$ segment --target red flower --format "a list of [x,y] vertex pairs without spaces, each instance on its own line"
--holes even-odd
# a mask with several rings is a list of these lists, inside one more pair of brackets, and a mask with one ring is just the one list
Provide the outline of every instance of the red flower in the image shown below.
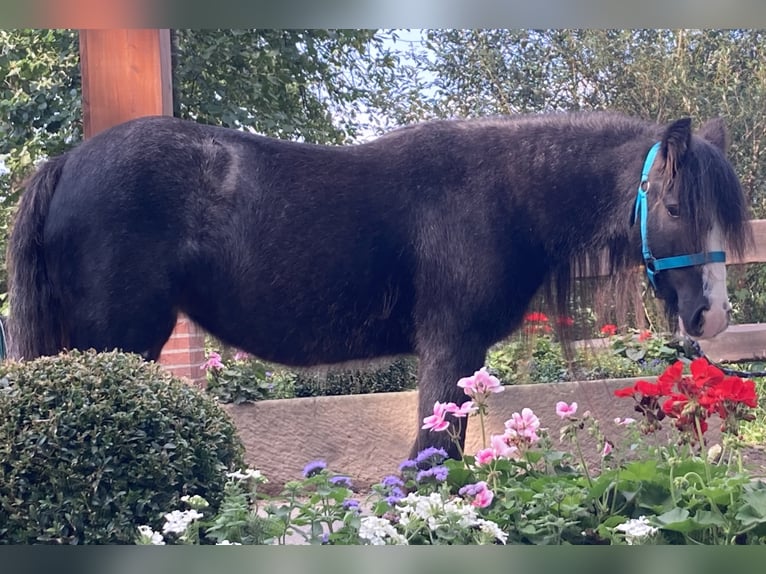
[[[696,439],[697,435],[697,430],[695,424],[695,417],[685,416],[681,416],[676,419],[675,426],[683,432],[691,433]],[[702,417],[699,421],[700,432],[703,434],[708,430],[708,422]]]
[[608,336],[612,336],[616,334],[617,330],[617,329],[616,325],[612,324],[606,324],[601,327],[600,332],[603,335]]
[[723,382],[724,378],[723,372],[715,366],[709,364],[705,358],[698,358],[691,363],[690,368],[693,379],[693,384],[698,390],[707,387],[713,387]]
[[657,379],[657,384],[662,389],[661,396],[670,394],[674,386],[678,386],[683,379],[683,362],[677,360],[673,365],[669,366]]
[[737,403],[742,403],[751,408],[757,407],[758,401],[755,389],[755,383],[751,380],[743,380],[738,377],[726,377],[712,391],[715,397],[723,401],[729,401]]
[[639,333],[638,338],[638,342],[643,342],[652,338],[652,335],[651,331],[647,330],[643,330]]
[[557,319],[557,323],[562,326],[569,327],[573,326],[574,324],[574,320],[572,317],[566,316],[559,316]]
[[643,380],[638,380],[635,385],[635,390],[644,396],[651,397],[660,397],[668,394],[669,390],[666,390],[665,386],[661,385],[659,381],[655,383]]
[[682,414],[684,409],[689,402],[689,397],[680,393],[673,393],[668,399],[664,401],[661,408],[663,412],[669,416],[676,417],[680,417]]
[[[693,361],[690,366],[691,376],[683,376],[683,363],[678,361],[666,369],[657,379],[656,383],[640,380],[633,386],[615,391],[615,395],[619,397],[633,396],[637,401],[648,422],[662,420],[662,415],[675,419],[675,426],[688,436],[692,443],[698,440],[698,428],[703,434],[708,428],[707,419],[715,413],[724,421],[723,431],[736,434],[739,420],[752,420],[753,415],[744,411],[744,407],[755,408],[758,403],[754,382],[750,380],[743,380],[738,377],[728,377],[718,368],[702,358]],[[659,406],[658,398],[663,396],[669,397]]]
[[524,318],[525,321],[535,323],[547,323],[549,319],[544,313],[538,312],[530,312],[525,315]]
[[614,395],[621,398],[630,397],[634,396],[637,392],[634,386],[630,386],[624,388],[615,390]]

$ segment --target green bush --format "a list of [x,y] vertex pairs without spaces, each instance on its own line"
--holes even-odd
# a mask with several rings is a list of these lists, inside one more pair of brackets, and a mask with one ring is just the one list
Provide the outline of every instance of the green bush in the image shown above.
[[683,343],[667,333],[656,333],[631,329],[623,333],[611,335],[604,339],[604,344],[591,348],[586,345],[576,348],[571,363],[566,360],[561,344],[548,332],[515,335],[493,346],[488,352],[487,363],[489,370],[505,384],[525,384],[659,375],[665,368],[681,358],[689,356],[689,350],[685,348]]
[[164,511],[180,507],[180,496],[200,494],[216,509],[223,497],[226,471],[242,467],[244,450],[232,422],[215,401],[134,354],[73,352],[22,363],[8,362],[0,365],[0,542],[15,544],[46,543],[77,544],[133,543],[137,525],[162,526]]
[[[211,339],[206,346],[208,350],[207,361],[203,366],[206,370],[207,392],[217,398],[220,402],[237,404],[269,399],[282,399],[306,397],[393,392],[416,389],[417,384],[417,359],[413,357],[400,357],[388,363],[368,365],[361,367],[330,366],[324,369],[292,369],[278,364],[266,363],[253,356],[222,346],[218,340]],[[215,348],[223,348],[220,354]]]
[[533,338],[518,336],[493,346],[488,352],[487,359],[487,364],[491,372],[505,384],[546,383],[557,382],[571,379],[560,344],[554,341],[548,336],[537,336]]
[[294,393],[295,397],[327,396],[374,393],[403,391],[416,388],[417,384],[415,359],[409,358],[400,358],[385,366],[374,368],[358,368],[332,369],[323,374],[309,371],[293,373],[292,378]]
[[207,392],[217,398],[220,402],[238,404],[270,399],[293,398],[293,394],[291,373],[278,371],[259,360],[252,357],[239,358],[235,357],[221,361],[221,367],[207,367],[206,379],[207,383]]

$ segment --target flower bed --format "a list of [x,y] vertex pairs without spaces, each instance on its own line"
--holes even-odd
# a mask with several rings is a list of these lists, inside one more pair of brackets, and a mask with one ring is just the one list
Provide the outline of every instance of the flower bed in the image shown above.
[[[230,474],[226,499],[218,516],[205,516],[204,501],[188,502],[191,509],[171,512],[166,515],[168,541],[186,543],[204,539],[225,543],[285,543],[289,536],[299,536],[308,543],[346,544],[766,544],[766,484],[753,478],[742,463],[739,424],[751,417],[757,399],[753,382],[725,375],[702,359],[692,362],[687,376],[680,361],[653,381],[639,380],[608,393],[631,407],[632,416],[616,416],[612,404],[607,418],[599,418],[576,402],[546,396],[547,406],[536,412],[528,406],[512,412],[499,428],[489,421],[506,389],[484,369],[458,382],[469,398],[461,404],[435,403],[433,414],[421,420],[424,429],[456,435],[456,428],[472,417],[479,419],[480,445],[467,444],[461,460],[447,460],[443,449],[428,448],[377,480],[366,499],[352,490],[353,475],[334,472],[341,467],[317,459],[302,468],[302,479],[286,482],[277,498],[261,495],[267,478],[258,470]],[[137,535],[141,543],[165,543],[161,534],[142,527]],[[606,422],[611,422],[619,433],[607,428]]]
[[[271,478],[266,490],[275,494],[287,482],[299,476],[306,460],[323,458],[331,468],[341,469],[352,477],[357,488],[367,490],[383,476],[396,470],[400,462],[406,458],[415,439],[417,420],[417,393],[413,391],[391,393],[260,401],[250,404],[227,404],[221,405],[232,418],[246,450],[245,461]],[[495,433],[503,428],[503,423],[524,406],[536,412],[547,412],[559,401],[577,402],[581,412],[590,411],[594,419],[599,420],[605,433],[618,437],[624,435],[625,429],[615,424],[614,419],[636,416],[633,405],[614,396],[614,391],[638,380],[626,379],[505,386],[505,391],[492,397],[490,410],[485,418],[486,432]],[[466,448],[468,452],[476,452],[482,445],[481,428],[473,417],[468,425]],[[563,425],[557,416],[544,421],[552,437],[557,437]],[[591,437],[584,437],[583,447],[590,457],[598,457],[599,447]]]

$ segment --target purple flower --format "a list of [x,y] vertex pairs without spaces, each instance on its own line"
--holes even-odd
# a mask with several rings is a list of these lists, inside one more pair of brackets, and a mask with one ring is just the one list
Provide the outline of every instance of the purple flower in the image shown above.
[[337,486],[344,486],[351,489],[351,481],[349,477],[345,476],[334,476],[329,479],[330,483]]
[[303,471],[303,475],[305,478],[309,478],[318,474],[326,468],[326,463],[322,460],[317,460],[309,462],[304,468]]
[[384,487],[388,488],[395,487],[399,487],[403,486],[402,480],[398,477],[394,475],[390,475],[381,480],[380,484]]
[[236,361],[244,361],[248,359],[249,359],[250,355],[246,352],[239,350],[238,351],[237,350],[232,358]]
[[462,497],[474,497],[480,491],[486,488],[486,483],[479,482],[481,483],[469,484],[464,486],[459,489],[458,494]]
[[360,510],[359,505],[359,501],[358,501],[354,499],[347,499],[343,501],[342,506],[344,510],[356,510],[358,513]]
[[440,463],[447,458],[447,452],[442,448],[428,447],[418,453],[415,462],[420,466],[427,462],[436,463],[436,464]]
[[220,354],[216,352],[211,352],[206,362],[199,368],[205,370],[219,370],[224,368],[221,358]]
[[389,496],[386,497],[385,500],[389,506],[395,506],[403,497],[404,499],[404,494],[402,490],[398,487],[393,487],[390,492]]
[[400,472],[402,472],[409,469],[416,469],[417,465],[416,461],[411,459],[407,459],[401,463],[400,464],[398,468]]
[[437,482],[442,482],[446,480],[448,473],[448,469],[444,466],[436,466],[431,468],[419,471],[416,477],[416,482],[421,483],[431,478]]

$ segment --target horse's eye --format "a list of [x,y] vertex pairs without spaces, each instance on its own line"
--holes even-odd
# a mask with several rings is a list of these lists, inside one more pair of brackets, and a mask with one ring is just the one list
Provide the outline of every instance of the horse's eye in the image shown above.
[[665,206],[669,216],[673,218],[677,218],[680,217],[680,209],[678,204],[668,204]]

